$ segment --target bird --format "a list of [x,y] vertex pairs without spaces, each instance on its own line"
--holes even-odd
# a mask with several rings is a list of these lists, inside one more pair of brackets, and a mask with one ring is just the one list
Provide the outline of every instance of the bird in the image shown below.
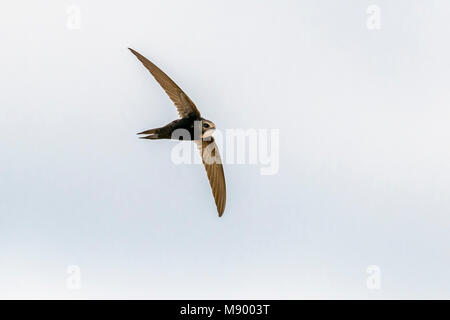
[[128,48],[137,58],[151,74],[164,90],[175,106],[178,112],[179,118],[162,127],[146,130],[138,133],[142,139],[156,140],[157,139],[173,139],[174,130],[181,129],[187,130],[189,134],[178,137],[174,140],[191,140],[196,144],[201,156],[207,175],[215,202],[219,218],[223,215],[226,203],[226,184],[222,162],[219,151],[213,136],[216,126],[213,122],[202,117],[199,111],[194,103],[173,80],[147,58],[131,48]]

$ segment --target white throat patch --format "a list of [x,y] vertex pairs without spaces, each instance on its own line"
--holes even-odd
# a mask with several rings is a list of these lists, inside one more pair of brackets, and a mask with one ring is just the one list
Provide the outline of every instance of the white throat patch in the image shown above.
[[208,129],[203,133],[202,138],[204,138],[209,137],[213,135],[214,131],[214,129]]

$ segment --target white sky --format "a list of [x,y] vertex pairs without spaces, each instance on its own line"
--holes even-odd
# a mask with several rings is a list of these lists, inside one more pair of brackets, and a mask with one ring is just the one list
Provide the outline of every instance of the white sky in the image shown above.
[[[357,298],[450,298],[449,259],[450,110],[449,79],[449,1],[312,1],[27,1],[8,2],[0,12],[1,61],[0,86],[0,298]],[[228,191],[225,217],[218,219],[204,169],[199,165],[174,166],[169,157],[175,142],[138,140],[136,132],[166,124],[178,116],[170,100],[126,47],[133,47],[157,64],[184,89],[207,119],[213,120],[220,129],[280,129],[280,169],[278,175],[260,176],[260,167],[253,165],[229,165],[225,167]],[[70,264],[81,267],[81,290],[66,289],[66,269]],[[381,30],[368,30],[366,8],[373,3],[381,7]],[[366,285],[368,265],[378,265],[381,271],[381,290],[369,290]],[[81,9],[80,30],[67,29],[67,7],[73,3]]]

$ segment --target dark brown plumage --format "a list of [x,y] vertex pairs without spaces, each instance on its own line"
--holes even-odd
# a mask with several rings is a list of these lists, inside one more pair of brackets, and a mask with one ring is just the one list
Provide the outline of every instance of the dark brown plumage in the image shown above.
[[[149,60],[134,50],[130,48],[129,49],[142,63],[146,67],[161,86],[175,105],[181,119],[175,120],[163,127],[144,131],[138,134],[145,134],[144,139],[171,139],[173,132],[177,129],[186,129],[190,134],[190,139],[195,142],[201,154],[202,159],[210,184],[215,201],[219,217],[223,214],[226,203],[226,187],[223,167],[218,148],[212,136],[211,136],[216,127],[213,122],[202,118],[198,109],[189,97],[161,70]],[[199,120],[201,124],[201,137],[195,137],[195,124]]]

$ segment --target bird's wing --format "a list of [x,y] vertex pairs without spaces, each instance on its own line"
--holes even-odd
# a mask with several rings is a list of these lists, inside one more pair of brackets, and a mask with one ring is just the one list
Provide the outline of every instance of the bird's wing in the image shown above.
[[203,140],[194,140],[201,154],[203,163],[206,170],[212,191],[215,201],[219,217],[223,214],[225,208],[226,200],[226,186],[223,168],[219,150],[212,136],[209,141]]
[[150,61],[146,58],[134,50],[130,48],[129,49],[142,63],[150,72],[156,80],[166,92],[175,105],[178,111],[179,116],[183,118],[191,115],[195,115],[200,117],[200,113],[192,101],[177,85],[174,81],[169,78],[166,74]]

